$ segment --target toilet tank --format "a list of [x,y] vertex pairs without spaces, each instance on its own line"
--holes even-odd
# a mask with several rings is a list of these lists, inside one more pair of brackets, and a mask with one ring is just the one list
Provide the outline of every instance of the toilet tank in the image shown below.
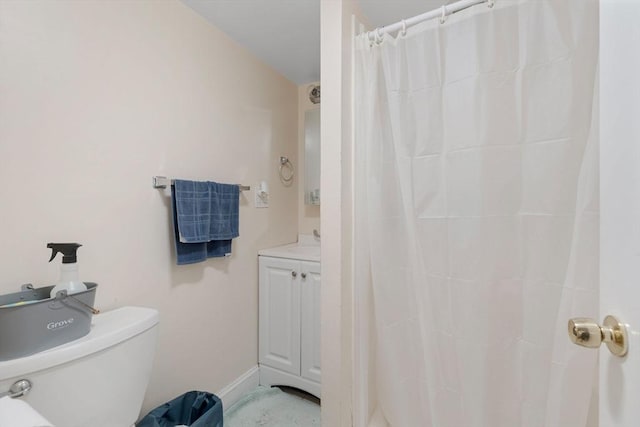
[[32,383],[32,390],[21,398],[56,426],[65,427],[131,427],[138,418],[151,372],[157,337],[158,312],[152,309],[137,307],[123,307],[94,316],[90,333],[84,337],[58,347],[26,357],[0,362],[0,393],[8,391],[13,383],[25,378]]

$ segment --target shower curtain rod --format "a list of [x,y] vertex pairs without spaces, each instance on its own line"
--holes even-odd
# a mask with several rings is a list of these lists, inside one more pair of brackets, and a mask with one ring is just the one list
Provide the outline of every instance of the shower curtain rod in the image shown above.
[[431,19],[440,18],[443,24],[447,16],[478,4],[487,3],[489,7],[493,7],[495,0],[461,0],[449,5],[444,5],[440,8],[415,16],[387,26],[380,27],[367,33],[368,39],[373,42],[379,37],[382,37],[383,33],[390,33],[398,31],[404,32],[408,27]]

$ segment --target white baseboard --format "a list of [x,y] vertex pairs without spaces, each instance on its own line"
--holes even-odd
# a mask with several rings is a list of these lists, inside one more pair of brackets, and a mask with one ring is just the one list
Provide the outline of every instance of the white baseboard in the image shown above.
[[254,366],[231,383],[226,386],[216,394],[223,402],[223,409],[225,410],[229,408],[243,396],[252,391],[259,385],[259,370],[258,366]]
[[320,383],[303,378],[302,377],[278,370],[264,365],[260,365],[259,372],[260,385],[270,386],[277,385],[291,386],[307,392],[315,396],[320,399],[321,397],[321,387]]

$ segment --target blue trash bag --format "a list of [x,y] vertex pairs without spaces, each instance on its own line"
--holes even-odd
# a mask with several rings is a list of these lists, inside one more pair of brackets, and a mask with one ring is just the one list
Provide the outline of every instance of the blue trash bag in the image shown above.
[[135,427],[174,427],[178,425],[186,425],[192,427],[223,427],[223,414],[222,401],[215,395],[211,393],[199,391],[190,391],[154,409],[137,423]]

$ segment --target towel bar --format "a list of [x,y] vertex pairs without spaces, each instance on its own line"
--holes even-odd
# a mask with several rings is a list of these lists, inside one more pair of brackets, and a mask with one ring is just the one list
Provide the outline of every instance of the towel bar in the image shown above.
[[[164,176],[154,176],[153,179],[153,188],[165,188],[173,183],[173,180],[168,178]],[[248,191],[252,188],[249,186],[242,185],[238,185],[240,191]]]

